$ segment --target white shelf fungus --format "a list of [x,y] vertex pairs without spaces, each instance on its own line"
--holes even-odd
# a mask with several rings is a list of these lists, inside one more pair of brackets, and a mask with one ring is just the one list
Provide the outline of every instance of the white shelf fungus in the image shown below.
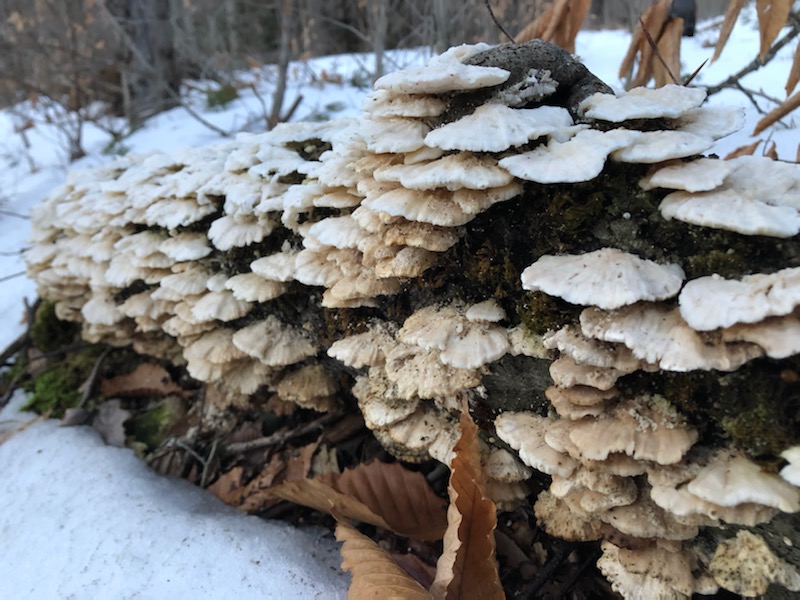
[[701,88],[693,88],[671,84],[655,89],[636,87],[621,96],[597,93],[586,99],[580,106],[584,118],[602,120],[616,123],[637,119],[677,118],[700,106],[706,98],[706,91]]
[[683,271],[678,265],[662,265],[613,248],[605,248],[600,250],[580,255],[544,256],[523,271],[521,278],[523,288],[527,290],[541,290],[548,294],[560,297],[573,304],[595,306],[606,309],[618,308],[642,300],[659,300],[669,298],[677,294],[685,277]]
[[444,150],[454,150],[478,152],[501,152],[513,147],[524,145],[531,141],[544,136],[552,136],[563,141],[580,129],[573,127],[573,122],[567,110],[559,107],[542,107],[531,109],[514,109],[502,104],[483,104],[470,114],[436,129],[427,134],[424,141],[426,145]]
[[698,278],[686,283],[679,297],[680,314],[689,326],[698,331],[708,331],[724,327],[730,327],[738,323],[755,323],[771,316],[782,316],[791,313],[800,302],[800,268],[787,268],[771,274],[757,274],[745,276],[738,280],[723,278],[717,275]]

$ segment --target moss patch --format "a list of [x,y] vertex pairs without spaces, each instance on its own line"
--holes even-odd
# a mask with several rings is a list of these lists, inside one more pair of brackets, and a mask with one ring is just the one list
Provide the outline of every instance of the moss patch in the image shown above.
[[43,300],[36,311],[34,322],[30,330],[31,341],[36,348],[43,352],[50,352],[75,342],[80,331],[80,324],[61,320],[56,315],[54,302],[47,300]]
[[52,411],[51,416],[57,418],[63,416],[65,410],[76,406],[81,397],[80,387],[87,379],[94,365],[104,348],[100,346],[92,346],[66,356],[57,364],[25,384],[24,389],[29,392],[31,396],[23,409],[41,413]]

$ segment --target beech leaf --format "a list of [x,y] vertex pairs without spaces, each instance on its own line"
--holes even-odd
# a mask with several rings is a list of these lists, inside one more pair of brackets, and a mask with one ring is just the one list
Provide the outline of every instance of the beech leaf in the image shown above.
[[398,463],[384,463],[377,461],[372,461],[339,474],[327,474],[324,479],[331,483],[335,489],[359,500],[388,522],[391,530],[411,538],[423,540],[437,540],[442,538],[447,527],[446,506],[448,502],[435,494],[422,474],[407,469]]
[[800,92],[798,92],[773,109],[761,118],[756,125],[752,135],[757,135],[776,122],[800,106]]
[[275,496],[328,513],[339,519],[356,519],[381,527],[410,538],[422,540],[440,540],[447,526],[445,510],[445,501],[434,494],[423,475],[406,469],[398,463],[389,464],[376,461],[349,469],[340,474],[329,474],[317,479],[308,479],[284,483],[274,487],[270,492]]
[[728,160],[742,156],[750,155],[751,157],[755,152],[756,149],[762,140],[758,139],[750,144],[744,145],[737,148],[728,154],[723,159]]
[[729,38],[731,32],[745,3],[745,0],[730,0],[724,19],[712,59],[712,63],[717,60],[725,46]]
[[766,54],[782,28],[786,23],[790,14],[793,0],[756,0],[756,6],[759,23],[760,43],[760,50],[759,57],[763,63]]
[[481,600],[505,597],[499,578],[495,549],[494,531],[497,525],[495,504],[487,495],[484,475],[482,470],[476,426],[465,408],[461,417],[461,436],[454,449],[455,455],[452,461],[449,489],[451,503],[447,511],[448,527],[444,537],[444,550],[437,564],[437,575],[431,590],[435,598],[466,600],[472,599]]
[[432,596],[412,577],[407,573],[382,549],[374,541],[357,531],[354,527],[339,522],[336,528],[335,535],[337,540],[344,543],[341,549],[343,559],[342,568],[352,573],[352,579],[347,598],[351,600],[382,598],[401,598],[411,600],[430,600]]
[[788,95],[792,93],[797,84],[800,79],[800,42],[795,50],[793,61],[789,76],[787,80],[786,88],[786,94]]
[[160,397],[172,394],[186,396],[189,392],[173,381],[167,371],[159,365],[152,363],[143,363],[130,373],[101,381],[101,393],[107,397],[149,396]]

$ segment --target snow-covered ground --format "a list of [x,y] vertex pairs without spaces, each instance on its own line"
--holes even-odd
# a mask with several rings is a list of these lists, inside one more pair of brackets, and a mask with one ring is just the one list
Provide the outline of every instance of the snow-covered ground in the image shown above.
[[[291,529],[281,524],[269,524],[235,513],[201,490],[156,477],[128,451],[104,446],[92,429],[59,427],[54,421],[34,424],[0,445],[0,469],[6,482],[0,491],[0,596],[17,598],[300,597],[333,598],[345,594],[347,578],[336,574],[335,542],[320,533]],[[66,167],[57,129],[39,124],[26,131],[28,146],[14,128],[20,121],[5,111],[0,116],[0,350],[22,333],[23,299],[34,300],[35,286],[21,274],[25,268],[18,251],[26,245],[30,226],[24,215],[65,178]],[[356,115],[367,88],[350,85],[355,79],[369,80],[370,58],[340,55],[293,66],[293,82],[286,99],[287,108],[299,93],[304,97],[294,119],[318,119]],[[126,149],[137,153],[208,144],[221,139],[180,108],[155,117],[123,142]],[[616,73],[631,37],[626,31],[582,32],[577,40],[577,53],[595,74],[620,89]],[[738,23],[720,60],[704,67],[694,83],[711,86],[750,62],[757,52],[759,40],[751,10],[749,22]],[[222,111],[205,110],[202,97],[194,91],[194,105],[204,118],[227,131],[239,129],[261,111],[258,97],[248,90]],[[742,84],[782,100],[785,96],[784,87],[795,43],[789,45],[766,67],[746,77]],[[748,119],[743,131],[722,141],[714,150],[721,155],[754,140],[749,135],[760,116],[742,93],[725,91],[710,98],[710,104],[736,104],[745,107]],[[717,31],[700,26],[698,37],[683,40],[683,73],[690,73],[712,54]],[[793,158],[800,140],[800,116],[789,116],[788,127],[775,127],[768,133],[777,144],[779,156]],[[89,124],[83,134],[88,155],[73,166],[88,167],[111,159],[101,151],[109,142],[107,134]],[[394,52],[388,64],[403,67],[424,61],[424,52]],[[8,419],[25,420],[8,408],[0,414],[1,428],[13,427]],[[251,74],[266,99],[270,92],[268,79]],[[339,75],[344,83],[331,83]]]

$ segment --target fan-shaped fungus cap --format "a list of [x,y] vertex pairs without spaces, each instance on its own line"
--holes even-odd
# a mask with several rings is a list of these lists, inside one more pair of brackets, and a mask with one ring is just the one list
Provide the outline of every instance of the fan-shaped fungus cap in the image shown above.
[[395,94],[439,94],[447,92],[477,89],[497,85],[506,81],[510,75],[509,71],[499,68],[464,64],[450,56],[442,55],[431,60],[427,66],[409,68],[384,75],[375,82],[374,87],[379,90],[386,90]]
[[592,308],[583,310],[580,318],[583,335],[611,342],[622,343],[630,349],[636,357],[670,371],[712,370],[733,371],[746,362],[763,354],[763,350],[754,344],[740,343],[725,343],[720,336],[704,336],[693,329],[682,318],[678,311],[665,306],[642,303],[607,312]]
[[436,117],[442,114],[446,109],[447,104],[444,100],[432,95],[396,94],[383,89],[378,89],[368,95],[364,103],[364,112],[381,117],[390,117],[394,116],[415,118]]
[[728,507],[746,503],[756,503],[778,509],[785,512],[796,512],[800,510],[800,490],[775,475],[762,471],[759,466],[743,456],[735,453],[731,454],[723,451],[716,456],[687,486],[687,490],[694,495],[706,501]]
[[700,106],[706,98],[706,91],[701,88],[693,88],[671,84],[655,89],[635,88],[619,96],[601,93],[595,93],[582,102],[579,109],[584,118],[602,120],[616,123],[637,119],[677,118]]
[[316,354],[317,348],[305,335],[298,330],[282,322],[273,315],[269,315],[265,320],[254,323],[238,330],[233,336],[233,344],[248,355],[269,366],[283,366],[293,364]]
[[663,188],[696,192],[712,190],[721,185],[732,169],[730,161],[708,158],[701,158],[686,162],[682,161],[664,166],[639,181],[639,186],[646,190],[657,188]]
[[432,398],[452,396],[462,390],[477,387],[480,383],[481,371],[474,369],[462,369],[448,366],[440,362],[437,351],[427,351],[417,346],[400,344],[389,352],[386,358],[386,375],[398,386],[398,393],[405,398],[417,396],[421,398]]
[[614,152],[612,157],[615,161],[630,163],[656,163],[678,158],[688,157],[698,155],[712,147],[714,143],[714,138],[681,131],[666,130],[660,131],[640,132],[639,136],[632,143],[621,149]]
[[471,321],[465,316],[463,307],[448,306],[442,307],[430,306],[417,311],[407,319],[397,338],[404,343],[415,344],[427,350],[434,349],[440,350],[439,360],[444,364],[461,369],[474,369],[500,358],[509,350],[509,344],[506,329],[486,321]]
[[475,322],[498,322],[506,319],[506,313],[493,298],[469,306],[466,310],[465,315],[468,320]]
[[583,130],[567,141],[552,140],[545,146],[540,146],[531,151],[501,159],[498,164],[520,179],[542,183],[572,183],[592,180],[602,172],[606,159],[610,153],[634,143],[643,134],[637,131],[625,130],[614,130],[605,132],[594,130]]
[[597,567],[612,584],[612,588],[624,598],[676,598],[680,596],[690,597],[695,591],[695,583],[690,560],[683,552],[673,552],[653,544],[645,548],[629,550],[604,541],[601,545],[603,554],[597,562]]
[[610,454],[620,452],[639,460],[649,460],[662,464],[676,464],[698,439],[697,431],[688,427],[665,400],[652,397],[645,397],[617,404],[613,410],[604,417],[593,420],[585,420],[573,423],[568,436],[578,449],[583,457],[593,460],[605,460]]
[[349,336],[336,341],[329,347],[327,355],[338,360],[347,366],[358,369],[367,366],[379,366],[385,363],[386,355],[396,344],[394,337],[393,327],[389,323],[375,322],[369,325],[366,332]]
[[387,378],[382,368],[371,368],[368,376],[358,376],[351,392],[356,397],[367,427],[373,430],[387,427],[405,419],[415,412],[419,403],[419,398],[408,399],[400,397],[396,394],[396,386]]
[[550,375],[555,385],[561,388],[569,388],[575,386],[588,386],[603,391],[611,390],[618,379],[626,373],[617,369],[587,365],[579,365],[570,356],[562,356],[551,363],[549,370]]
[[736,537],[722,542],[717,546],[714,556],[708,566],[709,571],[720,586],[739,595],[747,597],[756,597],[765,594],[770,584],[777,583],[793,591],[800,591],[800,575],[796,568],[776,556],[767,545],[763,538],[748,531],[738,531]]
[[641,300],[660,300],[672,297],[680,290],[684,277],[683,270],[677,265],[662,265],[613,248],[606,248],[581,255],[544,256],[524,270],[521,277],[523,288],[527,290],[541,290],[548,294],[560,297],[573,304],[597,306],[601,308],[610,309],[632,304]]
[[203,233],[191,233],[185,232],[163,241],[159,247],[160,251],[171,258],[177,261],[186,261],[197,260],[203,258],[212,252],[212,248],[208,244],[208,239]]
[[304,366],[284,376],[276,386],[277,393],[284,400],[294,402],[300,406],[320,412],[326,412],[335,408],[339,404],[333,395],[339,390],[337,381],[331,372],[318,363]]
[[555,450],[545,442],[545,433],[552,420],[537,415],[533,413],[507,411],[498,416],[495,420],[495,428],[498,437],[519,452],[520,459],[527,465],[547,474],[569,477],[578,466],[578,462],[569,456]]
[[456,150],[476,152],[502,152],[512,147],[524,145],[530,141],[546,135],[552,135],[561,139],[567,139],[581,127],[575,127],[567,110],[559,107],[542,107],[531,109],[514,109],[504,105],[489,103],[480,106],[471,114],[435,129],[426,135],[424,141],[426,145],[446,150]]
[[794,208],[787,206],[775,206],[756,200],[743,198],[737,191],[728,189],[720,189],[695,194],[682,191],[671,193],[664,198],[659,206],[660,214],[667,220],[674,219],[696,225],[732,231],[746,235],[761,235],[782,238],[792,237],[800,232],[800,213]]
[[225,287],[231,291],[236,299],[248,302],[266,302],[280,296],[286,291],[287,287],[285,283],[277,282],[272,280],[266,279],[255,273],[241,273],[230,278],[225,282]]
[[193,303],[191,311],[195,319],[199,321],[209,321],[214,319],[225,322],[237,319],[246,315],[254,308],[253,304],[236,299],[230,291],[226,290],[219,292],[209,292]]
[[548,332],[543,338],[544,348],[557,349],[562,354],[571,357],[577,364],[616,369],[626,372],[633,372],[639,369],[641,365],[641,361],[635,357],[629,349],[625,347],[613,346],[595,339],[584,337],[576,327],[568,325],[555,332]]
[[235,247],[243,247],[261,241],[273,231],[275,225],[273,221],[252,216],[248,217],[243,217],[239,221],[229,214],[214,221],[208,229],[208,237],[216,248],[225,251]]
[[373,174],[377,181],[399,182],[405,189],[425,190],[443,187],[452,191],[463,188],[479,190],[503,186],[513,182],[513,176],[498,166],[495,158],[488,156],[476,156],[470,153],[460,152],[442,157],[423,164],[393,164],[377,168]]
[[764,350],[765,354],[771,358],[781,359],[800,353],[800,320],[795,314],[782,317],[771,317],[757,323],[741,323],[722,330],[722,338],[726,341],[742,341],[756,344]]
[[800,487],[800,446],[794,446],[781,453],[781,457],[788,461],[789,464],[781,469],[780,474],[782,478],[793,485]]
[[771,274],[757,274],[744,276],[739,280],[729,280],[716,275],[698,278],[688,282],[679,295],[680,314],[689,326],[698,331],[707,331],[731,326],[737,323],[751,323],[758,322],[770,316],[780,316],[790,314],[800,302],[800,268],[794,267],[781,270]]

